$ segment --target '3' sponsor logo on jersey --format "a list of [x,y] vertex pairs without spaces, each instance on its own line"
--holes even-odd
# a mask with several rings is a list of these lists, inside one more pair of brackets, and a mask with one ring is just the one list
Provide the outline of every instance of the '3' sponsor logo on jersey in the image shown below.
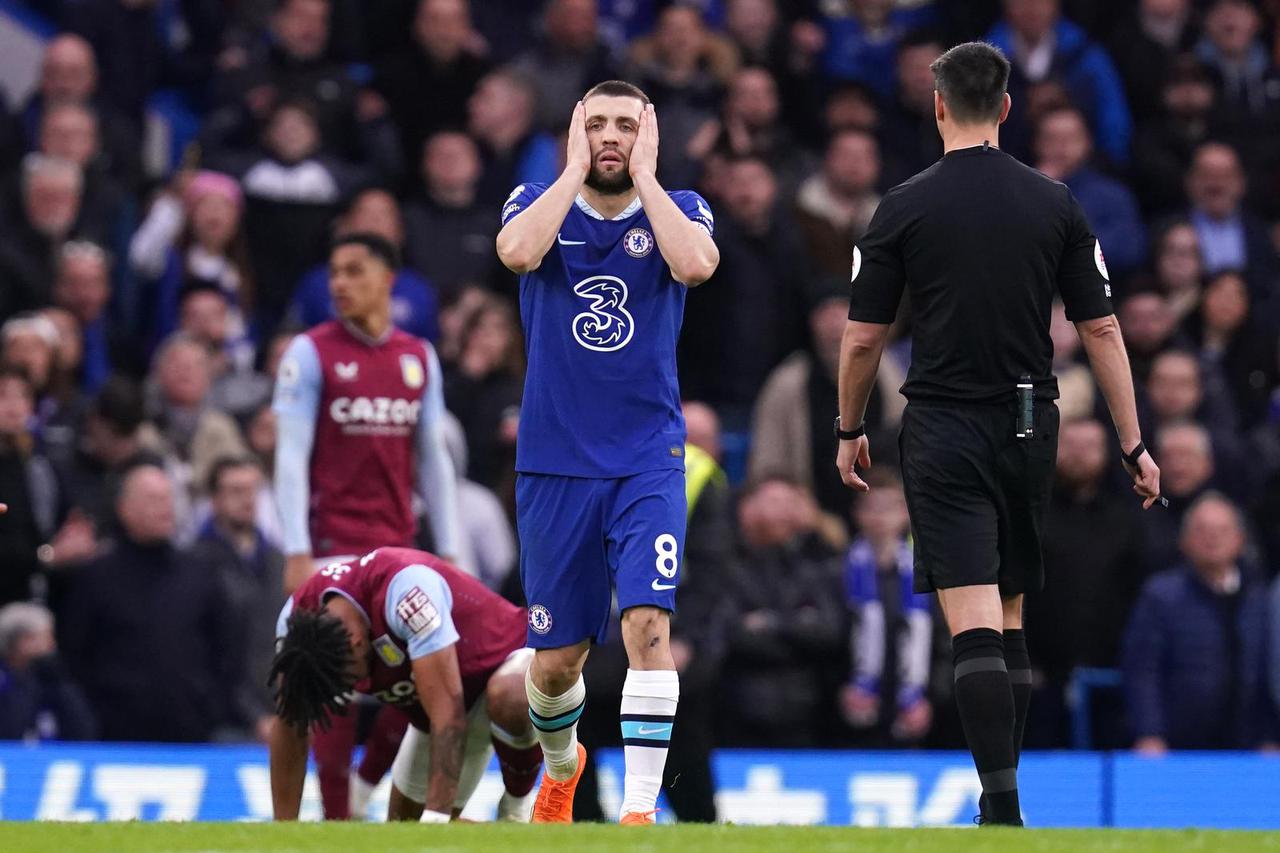
[[634,319],[625,306],[628,298],[628,288],[623,280],[614,276],[596,275],[581,281],[572,288],[575,294],[587,301],[587,310],[575,316],[572,325],[572,332],[576,341],[585,348],[597,352],[613,352],[626,346],[632,338],[634,331]]

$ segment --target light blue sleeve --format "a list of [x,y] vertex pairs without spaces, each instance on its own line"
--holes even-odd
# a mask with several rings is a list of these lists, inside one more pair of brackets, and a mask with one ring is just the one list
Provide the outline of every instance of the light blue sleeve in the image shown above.
[[683,191],[670,194],[673,200],[687,218],[703,227],[710,235],[714,236],[714,215],[708,203],[698,193],[691,191]]
[[458,486],[454,467],[446,445],[443,423],[445,413],[442,370],[434,349],[429,343],[424,346],[427,365],[427,381],[424,389],[418,431],[419,490],[430,519],[437,553],[448,558],[457,558],[461,535],[458,513]]
[[309,465],[314,442],[315,426],[323,380],[319,356],[311,339],[299,334],[289,345],[278,369],[272,407],[278,417],[274,483],[277,505],[281,521],[284,551],[286,555],[309,553],[311,549],[309,530]]
[[437,652],[457,642],[459,637],[451,616],[452,594],[443,577],[436,571],[422,564],[413,564],[402,569],[392,579],[387,590],[385,618],[390,632],[407,643],[410,658],[415,660]]
[[291,596],[285,603],[278,617],[275,634],[276,640],[280,641],[287,635],[287,623],[294,607],[294,600]]

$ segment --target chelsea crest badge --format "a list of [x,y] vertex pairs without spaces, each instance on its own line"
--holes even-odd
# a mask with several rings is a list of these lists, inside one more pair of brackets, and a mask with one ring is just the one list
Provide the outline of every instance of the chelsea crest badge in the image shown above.
[[635,258],[642,258],[650,254],[654,246],[654,238],[646,228],[636,227],[627,232],[623,240],[624,248],[627,254]]

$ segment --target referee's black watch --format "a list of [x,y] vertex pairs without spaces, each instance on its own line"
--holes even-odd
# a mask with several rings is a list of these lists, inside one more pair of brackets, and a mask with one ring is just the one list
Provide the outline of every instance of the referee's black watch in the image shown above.
[[834,431],[835,437],[839,440],[855,440],[865,435],[865,422],[860,424],[854,430],[843,430],[841,427],[841,418],[837,416],[834,423]]

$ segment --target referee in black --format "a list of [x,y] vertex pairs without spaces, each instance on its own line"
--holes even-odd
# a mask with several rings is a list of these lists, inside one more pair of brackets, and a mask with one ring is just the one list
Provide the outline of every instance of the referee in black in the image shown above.
[[936,591],[953,640],[956,699],[965,734],[981,780],[980,823],[1021,825],[1016,769],[1031,687],[1030,663],[1022,627],[1023,593],[1044,583],[1040,534],[1054,469],[1059,418],[1049,327],[1052,301],[1059,294],[1080,335],[1118,433],[1124,464],[1146,509],[1159,496],[1159,469],[1141,442],[1130,367],[1116,318],[1103,254],[1079,205],[1066,187],[999,150],[998,129],[1009,113],[1009,61],[995,46],[974,41],[953,48],[935,61],[935,115],[946,153],[937,163],[888,192],[853,255],[850,318],[844,335],[839,376],[838,465],[844,483],[862,492],[869,489],[857,472],[872,464],[862,419],[886,338],[904,288],[909,288],[913,315],[912,363],[902,391],[908,399],[899,438],[902,470],[914,537],[916,592]]

